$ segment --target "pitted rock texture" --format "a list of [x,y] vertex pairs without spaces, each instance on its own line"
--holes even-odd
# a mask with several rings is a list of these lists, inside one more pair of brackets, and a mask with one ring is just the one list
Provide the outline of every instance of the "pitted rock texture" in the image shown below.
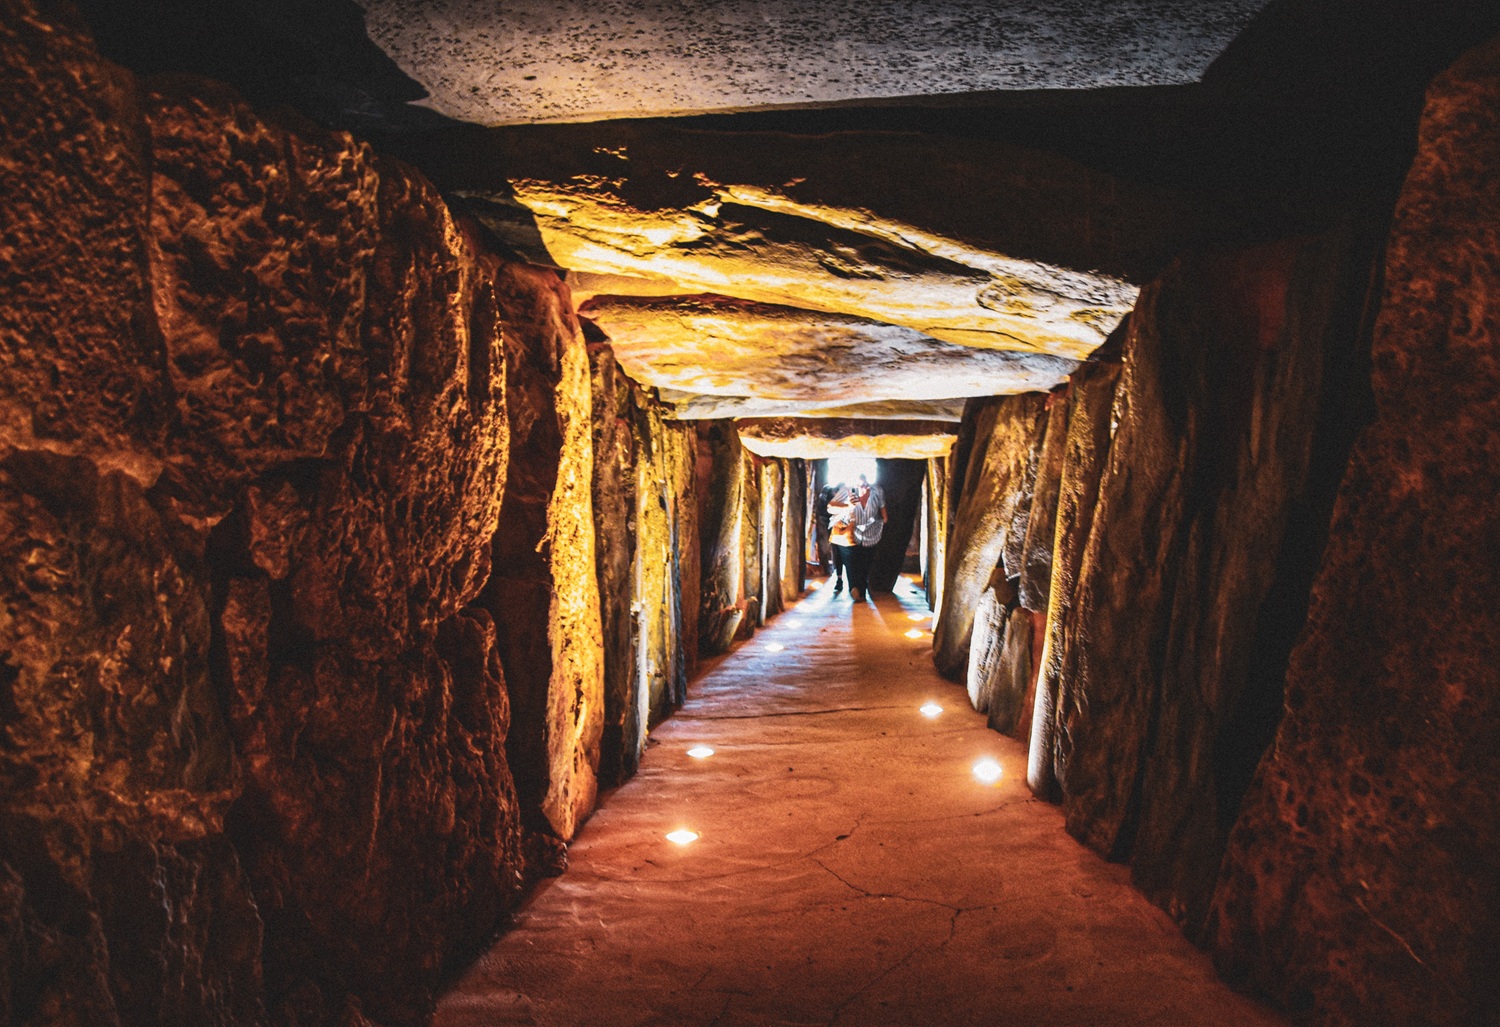
[[6,0],[0,31],[7,104],[0,114],[0,174],[6,193],[0,332],[0,646],[4,659],[0,765],[0,1006],[7,1022],[115,1024],[420,1023],[440,978],[486,939],[520,886],[517,810],[503,749],[509,717],[491,619],[471,605],[487,577],[507,458],[504,362],[494,286],[505,272],[458,228],[430,184],[347,137],[269,124],[224,89],[188,78],[138,83],[98,60],[85,38],[19,0]]
[[453,118],[484,124],[600,119],[1001,89],[1079,89],[1193,82],[1263,5],[1262,0],[1219,0],[1208,4],[1124,2],[1096,12],[1058,1],[999,4],[952,0],[927,5],[918,19],[900,3],[824,3],[813,9],[793,3],[721,3],[708,10],[682,0],[639,0],[492,5],[470,0],[366,0],[371,37],[431,94],[427,103]]
[[[1300,622],[1342,457],[1348,452],[1350,409],[1361,385],[1352,373],[1353,355],[1362,336],[1372,258],[1368,241],[1353,232],[1280,241],[1249,250],[1188,256],[1147,290],[1130,321],[1109,420],[1112,435],[1072,596],[1053,591],[1053,602],[1069,603],[1062,653],[1045,654],[1059,694],[1038,693],[1029,768],[1032,787],[1041,794],[1062,793],[1069,832],[1103,854],[1130,863],[1135,883],[1195,937],[1200,937],[1229,826],[1274,722],[1286,662]],[[1068,450],[1096,461],[1098,426],[1084,396],[1081,422]]]
[[961,681],[967,672],[975,610],[997,567],[1012,530],[1013,515],[1023,493],[1028,465],[1033,465],[1043,439],[1046,420],[1046,395],[1034,393],[973,402],[957,446],[951,472],[952,507],[946,558],[946,574],[940,613],[934,628],[934,660],[942,676]]
[[829,314],[710,296],[647,298],[597,296],[581,304],[579,312],[602,328],[623,367],[635,381],[677,394],[790,402],[794,411],[812,404],[825,408],[880,401],[929,401],[1051,389],[1077,366],[1075,361],[1043,354],[976,349],[935,339],[911,329],[840,314]]
[[1493,212],[1500,207],[1500,44],[1493,42],[1466,55],[1429,88],[1417,159],[1402,190],[1387,249],[1384,295],[1375,332],[1373,382],[1377,416],[1357,439],[1338,499],[1305,630],[1287,674],[1285,715],[1236,823],[1215,898],[1211,943],[1222,971],[1323,1023],[1496,1023],[1500,883],[1500,693],[1496,690],[1500,569],[1494,554],[1500,523],[1500,232]]
[[485,589],[483,604],[495,617],[513,717],[507,748],[527,827],[568,842],[595,802],[604,709],[604,668],[593,516],[593,398],[587,349],[566,287],[553,271],[526,265],[505,265],[496,279],[495,299],[504,327],[506,402],[511,442],[505,494],[494,539],[494,573]]
[[859,402],[830,406],[816,400],[800,401],[714,396],[661,390],[660,399],[669,405],[670,415],[681,420],[752,419],[793,417],[815,420],[918,421],[944,421],[954,428],[962,418],[965,399],[927,401],[899,400]]
[[956,425],[948,422],[789,417],[744,419],[735,421],[742,444],[752,452],[764,457],[792,457],[810,460],[856,455],[888,459],[922,459],[946,456],[956,436]]

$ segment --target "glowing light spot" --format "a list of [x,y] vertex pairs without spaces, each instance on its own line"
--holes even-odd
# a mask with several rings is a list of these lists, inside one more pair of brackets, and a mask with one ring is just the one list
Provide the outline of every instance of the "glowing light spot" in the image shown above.
[[700,745],[687,750],[687,754],[696,759],[703,759],[713,755],[715,750],[707,746]]
[[996,761],[989,758],[983,758],[973,765],[972,772],[977,779],[986,784],[992,784],[999,780],[1002,775],[1002,766]]
[[669,833],[664,836],[669,840],[680,846],[685,846],[700,838],[699,834],[685,828],[681,828]]
[[908,618],[913,621],[922,621],[927,619],[929,615],[918,613],[913,613],[908,615]]
[[932,702],[928,702],[919,708],[919,712],[929,719],[935,718],[943,712],[943,708],[939,705]]
[[913,628],[905,632],[906,637],[915,639],[919,639],[925,637],[925,632],[921,629],[917,628]]
[[779,643],[773,643],[768,644],[765,648],[770,652],[779,652],[784,650],[785,646]]

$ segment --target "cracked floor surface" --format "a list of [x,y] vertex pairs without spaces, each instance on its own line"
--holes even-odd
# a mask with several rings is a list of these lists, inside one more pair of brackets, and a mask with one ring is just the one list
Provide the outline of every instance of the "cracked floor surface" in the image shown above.
[[[541,885],[515,917],[515,926],[442,998],[435,1022],[440,1027],[520,1025],[837,1025],[912,1024],[1123,1025],[1265,1025],[1285,1023],[1268,1009],[1230,991],[1167,917],[1130,887],[1126,868],[1105,862],[1066,835],[1059,809],[1033,799],[1024,783],[1025,752],[1017,742],[991,732],[959,687],[941,680],[932,667],[926,603],[905,577],[896,592],[861,604],[817,590],[699,677],[683,710],[654,731],[638,776],[605,798],[570,850],[570,869]],[[999,782],[983,785],[970,771],[985,756],[1003,767]],[[681,848],[663,836],[685,826],[701,837]],[[917,708],[931,700],[945,709],[929,720]],[[699,744],[716,750],[704,760],[686,754]]]

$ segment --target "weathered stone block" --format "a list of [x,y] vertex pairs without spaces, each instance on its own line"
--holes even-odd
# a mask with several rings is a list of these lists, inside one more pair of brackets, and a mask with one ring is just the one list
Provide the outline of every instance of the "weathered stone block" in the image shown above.
[[1496,669],[1500,659],[1500,564],[1495,557],[1500,521],[1500,173],[1500,42],[1469,53],[1431,85],[1422,119],[1419,152],[1404,185],[1387,246],[1383,300],[1375,330],[1373,372],[1376,418],[1359,434],[1342,482],[1306,625],[1287,672],[1284,716],[1235,824],[1215,898],[1210,943],[1224,973],[1321,1023],[1496,1023],[1500,911],[1500,697]]
[[[975,606],[1002,554],[1033,453],[1040,445],[1045,419],[1045,395],[1034,393],[974,402],[966,412],[966,422],[973,421],[972,445],[960,458],[964,464],[954,472],[964,476],[960,487],[955,483],[956,500],[949,531],[943,603],[934,634],[934,660],[941,674],[955,681],[966,672]],[[959,446],[963,445],[967,431],[961,431]]]

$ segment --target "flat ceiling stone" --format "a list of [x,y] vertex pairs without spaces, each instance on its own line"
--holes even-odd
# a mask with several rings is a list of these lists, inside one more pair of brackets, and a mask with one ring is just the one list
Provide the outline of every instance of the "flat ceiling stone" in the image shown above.
[[1052,389],[1077,367],[1075,360],[1043,354],[979,349],[946,342],[907,328],[840,314],[830,314],[713,296],[646,298],[595,296],[581,305],[580,313],[594,321],[608,337],[620,363],[635,380],[679,396],[754,399],[795,403],[784,411],[887,401],[932,401]]
[[819,419],[792,418],[738,419],[736,426],[741,443],[752,452],[763,457],[815,459],[855,456],[895,459],[924,459],[947,456],[956,437],[957,427],[953,423],[903,420],[884,421],[841,418]]
[[792,417],[813,419],[830,418],[857,418],[869,420],[900,420],[921,419],[956,423],[961,422],[965,399],[952,399],[928,401],[896,400],[834,404],[817,401],[768,400],[749,397],[727,397],[674,392],[662,390],[659,398],[669,406],[673,417],[685,420],[735,418]]
[[371,38],[431,95],[424,103],[449,117],[486,125],[653,116],[1014,89],[1076,89],[1192,83],[1264,5],[1266,0],[1124,0],[1098,5],[1066,0],[936,0],[916,6],[905,0],[719,0],[711,5],[684,0],[559,0],[498,3],[494,0],[362,0]]
[[565,181],[511,180],[514,200],[529,210],[550,258],[560,267],[598,274],[638,276],[652,281],[660,292],[669,281],[685,292],[722,294],[763,303],[852,315],[905,327],[942,340],[976,348],[1025,351],[1081,359],[1104,341],[1134,304],[1137,287],[1112,276],[1023,259],[859,208],[837,207],[796,197],[792,180],[783,188],[741,184],[723,186],[698,175],[696,183],[708,196],[688,207],[638,206],[620,182],[585,174]]

